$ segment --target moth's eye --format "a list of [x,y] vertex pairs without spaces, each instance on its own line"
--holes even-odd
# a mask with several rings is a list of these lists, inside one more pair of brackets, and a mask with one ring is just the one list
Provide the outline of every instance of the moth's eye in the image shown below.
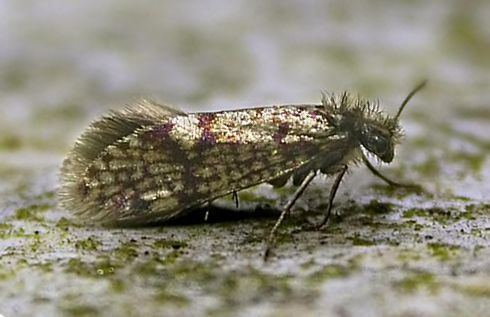
[[389,146],[389,141],[387,137],[382,136],[378,135],[374,135],[371,139],[371,142],[376,152],[381,153],[383,153]]
[[381,158],[383,161],[388,162],[392,160],[393,156],[393,148],[390,136],[386,135],[380,131],[372,130],[366,130],[361,137],[361,142],[364,147],[369,151]]

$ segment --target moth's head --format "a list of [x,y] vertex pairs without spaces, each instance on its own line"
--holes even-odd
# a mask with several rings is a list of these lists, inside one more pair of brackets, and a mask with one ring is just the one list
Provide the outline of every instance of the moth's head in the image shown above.
[[387,116],[380,111],[377,103],[373,103],[368,100],[358,96],[356,97],[345,93],[341,95],[324,96],[322,101],[325,108],[325,115],[330,125],[334,127],[336,133],[347,136],[353,141],[359,144],[371,153],[375,155],[385,162],[392,162],[394,155],[394,147],[400,138],[401,134],[401,130],[398,124],[398,119]]
[[426,85],[426,81],[423,81],[411,91],[402,103],[394,117],[386,116],[383,115],[379,112],[375,113],[374,117],[368,118],[361,126],[359,139],[363,147],[378,157],[384,162],[389,163],[393,160],[395,146],[399,141],[402,134],[400,125],[399,124],[399,118],[404,108],[413,95]]

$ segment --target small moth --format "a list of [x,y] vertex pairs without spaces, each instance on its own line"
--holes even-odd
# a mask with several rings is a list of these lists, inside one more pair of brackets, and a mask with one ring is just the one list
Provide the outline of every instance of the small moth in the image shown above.
[[331,212],[334,198],[341,181],[350,165],[361,161],[376,175],[391,185],[404,186],[387,178],[374,168],[365,156],[363,149],[388,163],[393,160],[395,147],[402,134],[398,118],[411,97],[424,86],[424,81],[407,96],[395,116],[383,115],[376,103],[345,93],[338,95],[323,95],[321,104],[284,105],[215,112],[187,113],[149,101],[144,101],[121,110],[113,111],[92,123],[76,142],[72,150],[68,153],[61,169],[61,186],[59,196],[62,205],[90,223],[118,225],[135,225],[166,221],[181,215],[183,211],[202,206],[231,193],[235,198],[238,191],[263,183],[269,183],[277,187],[283,186],[291,177],[298,190],[285,206],[270,233],[266,257],[269,253],[275,232],[294,204],[317,174],[336,175],[329,197],[329,204],[320,226],[325,225]]

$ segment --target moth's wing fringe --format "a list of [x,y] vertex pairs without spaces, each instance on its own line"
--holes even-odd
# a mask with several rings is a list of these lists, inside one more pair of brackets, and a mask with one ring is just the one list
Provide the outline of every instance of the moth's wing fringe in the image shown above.
[[110,223],[112,218],[108,215],[97,209],[96,205],[84,202],[79,187],[79,180],[84,177],[85,172],[92,162],[110,145],[114,144],[125,137],[133,133],[138,129],[163,122],[172,116],[179,115],[187,115],[181,111],[168,106],[158,104],[152,101],[145,99],[119,110],[113,110],[108,114],[93,122],[87,129],[77,140],[74,146],[67,155],[62,165],[60,176],[61,185],[58,191],[58,196],[61,206],[81,217],[86,222],[97,222]]

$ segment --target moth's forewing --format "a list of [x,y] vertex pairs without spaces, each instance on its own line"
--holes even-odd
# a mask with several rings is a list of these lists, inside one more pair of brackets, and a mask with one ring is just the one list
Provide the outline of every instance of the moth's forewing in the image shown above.
[[[186,209],[194,207],[236,191],[266,182],[282,182],[294,172],[308,169],[309,164],[321,161],[320,153],[333,152],[337,146],[330,138],[332,128],[322,114],[320,106],[281,106],[208,113],[185,114],[163,108],[160,117],[157,108],[152,107],[154,121],[145,116],[145,121],[130,133],[126,129],[123,136],[102,148],[95,157],[91,151],[90,161],[79,166],[68,185],[71,201],[79,213],[98,221],[113,223],[121,222],[142,223],[166,220],[174,217]],[[143,108],[133,113],[131,123],[139,114],[143,116]],[[125,119],[118,115],[114,120],[119,122]],[[305,177],[303,172],[295,178]],[[101,125],[96,122],[93,126]]]

